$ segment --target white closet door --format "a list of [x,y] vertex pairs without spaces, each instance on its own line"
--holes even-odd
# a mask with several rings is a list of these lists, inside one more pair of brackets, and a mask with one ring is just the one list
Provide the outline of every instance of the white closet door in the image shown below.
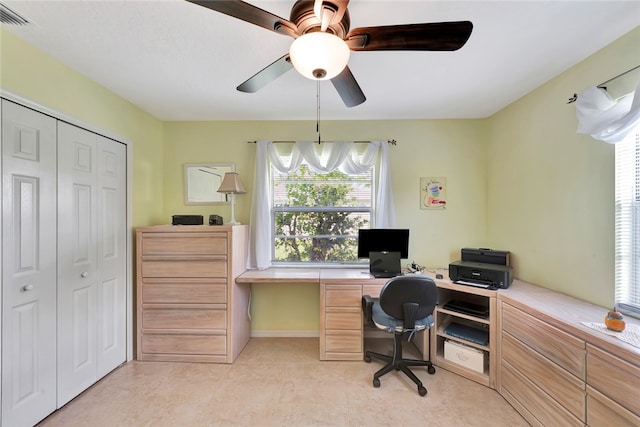
[[58,126],[58,362],[58,407],[62,406],[126,359],[126,150],[123,145],[88,131],[60,122]]
[[56,119],[3,100],[2,107],[2,336],[2,426],[32,426],[56,409]]
[[96,163],[97,135],[82,129],[60,122],[58,128],[58,308],[58,406],[60,407],[95,382],[97,369],[96,344],[96,305],[98,278],[97,253],[97,175]]
[[99,136],[97,161],[99,190],[98,199],[98,248],[99,276],[97,299],[98,306],[97,315],[97,378],[102,377],[126,360],[126,249],[126,145]]

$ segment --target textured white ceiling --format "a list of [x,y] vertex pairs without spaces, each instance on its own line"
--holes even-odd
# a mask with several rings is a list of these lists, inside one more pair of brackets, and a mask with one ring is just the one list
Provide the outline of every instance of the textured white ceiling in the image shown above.
[[[161,120],[281,120],[316,119],[316,83],[291,70],[255,94],[237,92],[236,86],[287,52],[292,39],[181,0],[155,1],[84,0],[68,1],[0,1],[32,22],[24,27],[2,26]],[[367,98],[365,103],[353,108],[346,108],[330,82],[321,83],[321,114],[324,119],[482,118],[491,115],[634,28],[640,25],[640,1],[414,1],[352,0],[349,5],[351,27],[465,20],[473,21],[474,30],[467,44],[457,52],[352,52],[349,65]],[[287,19],[293,1],[251,0],[252,4]]]

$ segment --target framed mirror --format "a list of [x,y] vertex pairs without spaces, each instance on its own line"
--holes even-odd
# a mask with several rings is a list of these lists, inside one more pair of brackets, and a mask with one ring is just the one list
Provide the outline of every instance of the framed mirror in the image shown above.
[[185,205],[205,205],[228,204],[225,194],[216,192],[220,185],[226,172],[235,172],[235,163],[204,163],[200,164],[184,164],[184,189]]

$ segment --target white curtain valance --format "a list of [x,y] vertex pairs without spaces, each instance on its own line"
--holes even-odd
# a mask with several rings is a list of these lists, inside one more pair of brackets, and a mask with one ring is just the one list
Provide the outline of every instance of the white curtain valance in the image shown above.
[[579,94],[576,101],[576,112],[578,119],[578,125],[577,132],[590,135],[595,139],[601,140],[613,144],[622,141],[634,128],[640,124],[640,95],[634,96],[640,93],[640,83],[636,90],[616,100],[612,98],[606,90],[593,86],[586,89]]
[[315,173],[327,173],[337,169],[348,174],[358,174],[369,171],[375,164],[380,151],[380,167],[375,210],[375,228],[392,228],[395,224],[395,212],[393,208],[393,198],[390,173],[388,143],[384,141],[370,141],[363,155],[358,155],[354,141],[338,142],[326,142],[320,145],[310,141],[300,141],[293,144],[290,151],[284,152],[271,141],[257,141],[257,148],[250,221],[249,254],[247,261],[247,269],[265,269],[271,266],[271,244],[272,240],[270,166],[281,172],[286,173],[294,172],[305,160]]

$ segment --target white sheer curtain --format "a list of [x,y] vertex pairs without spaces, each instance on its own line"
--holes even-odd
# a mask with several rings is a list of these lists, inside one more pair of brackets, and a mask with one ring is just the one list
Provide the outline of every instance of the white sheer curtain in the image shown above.
[[593,138],[614,144],[623,140],[640,122],[640,83],[634,91],[616,100],[612,98],[606,90],[593,86],[586,89],[579,94],[576,103],[576,112],[578,119],[578,126],[577,133],[590,134]]
[[[315,173],[326,173],[336,169],[348,174],[357,174],[365,172],[374,166],[380,152],[380,166],[375,211],[375,228],[391,228],[395,226],[395,216],[389,164],[389,149],[387,141],[370,141],[362,157],[359,156],[354,142],[326,142],[320,145],[309,141],[296,142],[289,153],[279,153],[277,145],[270,141],[257,141],[257,148],[250,221],[249,254],[247,261],[247,269],[265,269],[270,267],[271,263],[272,226],[271,221],[271,203],[270,166],[283,173],[295,171],[304,160]],[[283,158],[291,157],[289,163],[285,165]]]

